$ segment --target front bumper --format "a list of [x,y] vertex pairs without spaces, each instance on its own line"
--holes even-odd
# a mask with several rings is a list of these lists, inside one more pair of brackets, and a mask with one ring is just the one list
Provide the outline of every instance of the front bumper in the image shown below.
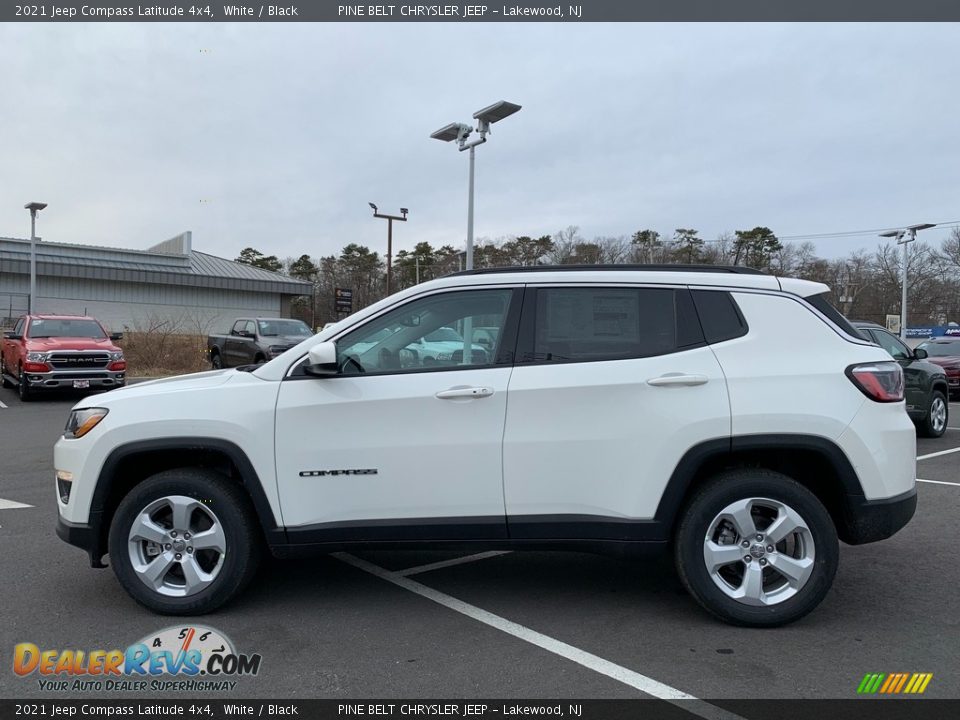
[[64,372],[26,373],[27,386],[32,391],[67,389],[109,389],[123,387],[126,383],[126,371],[113,371],[99,370],[95,372],[86,373],[74,371]]
[[905,526],[915,514],[917,503],[917,491],[915,487],[905,493],[889,498],[872,500],[868,500],[862,495],[846,495],[843,511],[844,518],[838,529],[841,540],[852,545],[866,544],[889,538]]
[[56,527],[56,534],[63,541],[87,551],[90,559],[91,567],[98,568],[108,567],[101,561],[106,552],[106,545],[101,526],[101,512],[90,512],[90,524],[73,523],[66,521],[58,515]]

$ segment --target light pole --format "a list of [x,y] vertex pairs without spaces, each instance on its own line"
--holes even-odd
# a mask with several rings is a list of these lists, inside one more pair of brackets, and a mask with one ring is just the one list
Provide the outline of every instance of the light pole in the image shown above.
[[28,314],[34,314],[36,293],[36,217],[38,212],[46,208],[48,204],[37,202],[31,202],[24,205],[24,208],[30,210],[31,222],[30,266],[30,285],[28,307]]
[[408,208],[400,208],[401,216],[397,216],[384,214],[379,213],[376,205],[372,202],[368,205],[373,209],[375,218],[387,219],[388,223],[387,262],[386,289],[386,295],[391,295],[392,267],[392,224],[394,220],[406,222],[407,220]]
[[475,147],[486,142],[491,125],[519,111],[522,106],[505,101],[500,101],[474,113],[472,117],[478,121],[476,129],[480,137],[470,142],[466,142],[473,130],[472,124],[458,123],[451,123],[431,134],[431,138],[447,142],[457,140],[460,151],[469,150],[469,167],[466,260],[466,270],[473,270],[474,199],[475,155]]
[[901,280],[902,288],[900,337],[905,343],[907,339],[907,280],[908,244],[916,240],[916,231],[927,229],[937,226],[934,224],[924,223],[911,226],[901,229],[880,233],[879,237],[896,237],[897,243],[903,246],[902,257]]

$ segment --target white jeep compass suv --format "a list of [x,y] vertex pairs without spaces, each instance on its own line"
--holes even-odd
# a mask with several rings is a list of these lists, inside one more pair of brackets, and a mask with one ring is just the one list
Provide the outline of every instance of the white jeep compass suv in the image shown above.
[[[825,300],[826,285],[733,268],[684,266],[520,267],[460,273],[399,292],[290,349],[266,364],[143,383],[79,402],[55,451],[59,537],[86,550],[95,568],[108,553],[116,576],[134,600],[161,614],[195,614],[211,611],[233,597],[251,580],[263,547],[276,556],[357,548],[570,549],[633,555],[652,550],[672,549],[680,577],[692,596],[719,619],[740,625],[774,626],[802,617],[824,599],[838,566],[838,539],[855,545],[890,537],[909,521],[916,507],[914,428],[905,410],[902,370],[882,349],[864,340]],[[464,346],[441,363],[404,351],[416,339],[444,326],[458,331]],[[473,328],[497,329],[495,348],[474,352]]]

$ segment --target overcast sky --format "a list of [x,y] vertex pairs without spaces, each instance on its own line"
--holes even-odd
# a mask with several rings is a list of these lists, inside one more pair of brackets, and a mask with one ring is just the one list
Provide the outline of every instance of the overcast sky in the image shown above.
[[[491,141],[477,150],[476,236],[543,235],[576,224],[584,237],[628,235],[647,226],[669,235],[677,227],[695,228],[708,240],[722,232],[768,225],[779,237],[960,220],[958,145],[960,122],[958,27],[950,24],[779,25],[513,24],[9,24],[0,28],[0,236],[28,236],[27,201],[47,201],[37,232],[47,240],[143,249],[184,230],[193,230],[194,248],[233,259],[247,245],[278,256],[327,255],[354,241],[384,252],[386,223],[370,218],[369,200],[387,212],[410,207],[410,221],[395,227],[395,251],[422,241],[463,244],[466,224],[467,155],[428,137],[432,131],[502,98],[524,105],[520,113],[495,126]],[[817,240],[818,253],[831,257],[878,243],[872,234],[848,239]],[[922,236],[937,243],[947,233],[931,229]]]

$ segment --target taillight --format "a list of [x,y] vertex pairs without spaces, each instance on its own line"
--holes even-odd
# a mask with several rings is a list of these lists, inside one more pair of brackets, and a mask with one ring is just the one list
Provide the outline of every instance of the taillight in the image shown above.
[[898,402],[904,400],[904,381],[902,368],[896,362],[874,362],[849,366],[846,370],[846,374],[854,384],[869,398],[877,402]]

